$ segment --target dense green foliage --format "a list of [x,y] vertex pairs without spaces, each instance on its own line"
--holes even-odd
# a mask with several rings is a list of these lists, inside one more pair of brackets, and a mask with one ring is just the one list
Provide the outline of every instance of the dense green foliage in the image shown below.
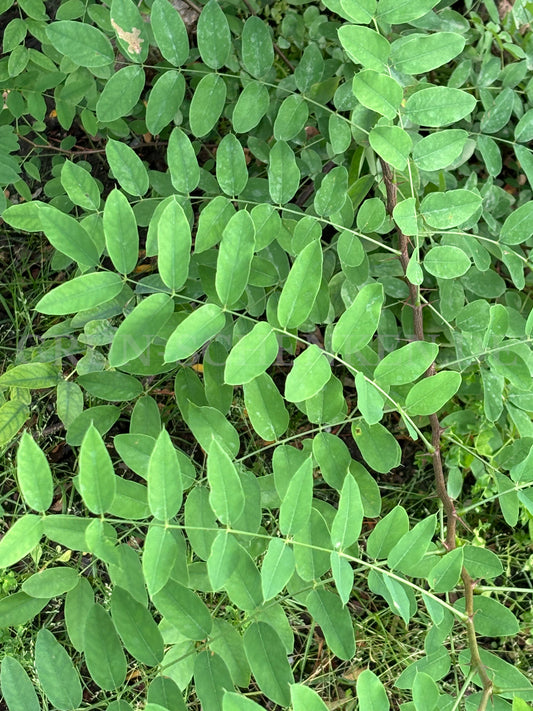
[[[63,709],[243,711],[276,707],[315,711],[344,706],[362,711],[486,709],[524,711],[533,697],[526,652],[532,650],[530,568],[526,555],[533,527],[533,372],[530,252],[533,242],[533,103],[531,6],[426,0],[337,0],[259,4],[208,0],[189,28],[169,1],[62,2],[52,9],[39,0],[0,0],[4,31],[0,78],[4,107],[0,115],[1,240],[5,244],[43,232],[52,249],[48,288],[35,299],[34,344],[17,350],[0,377],[0,445],[5,449],[2,500],[5,529],[0,545],[1,690],[9,711]],[[66,464],[56,459],[37,425],[43,412],[65,432]]]

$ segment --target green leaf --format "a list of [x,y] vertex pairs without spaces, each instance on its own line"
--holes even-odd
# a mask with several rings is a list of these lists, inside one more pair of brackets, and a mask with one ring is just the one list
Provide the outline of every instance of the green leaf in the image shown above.
[[263,622],[253,622],[244,632],[244,645],[246,655],[256,681],[260,689],[269,699],[283,706],[288,706],[290,702],[290,694],[289,685],[294,682],[293,674],[289,665],[283,644],[273,627]]
[[223,697],[223,703],[222,707],[223,711],[259,711],[263,708],[250,699],[240,694],[226,691]]
[[514,132],[515,141],[526,143],[533,139],[533,109],[530,109],[525,112],[516,125]]
[[397,505],[382,519],[376,524],[369,537],[367,543],[367,552],[369,556],[378,559],[385,559],[396,543],[409,529],[409,519],[406,511],[402,506]]
[[371,28],[354,25],[342,25],[338,31],[338,36],[341,44],[349,57],[354,63],[363,65],[364,68],[381,72],[385,70],[387,61],[389,57],[391,48],[389,42],[381,35]]
[[288,536],[292,536],[302,529],[307,523],[311,514],[313,487],[313,469],[311,456],[307,458],[294,474],[290,481],[285,495],[282,501],[279,514],[279,528],[283,535]]
[[343,605],[346,605],[351,595],[354,582],[354,572],[350,562],[336,551],[332,551],[330,555],[330,562],[332,573],[336,588]]
[[0,388],[4,389],[10,387],[16,388],[41,389],[52,387],[56,385],[60,378],[57,367],[51,363],[43,363],[35,362],[33,363],[26,363],[12,367],[0,376]]
[[83,439],[79,456],[79,478],[80,492],[87,507],[92,513],[101,514],[108,510],[113,501],[115,494],[115,476],[112,462],[106,447],[96,427],[91,423]]
[[51,540],[56,542],[72,550],[82,551],[86,549],[85,533],[91,519],[87,518],[83,518],[73,515],[61,514],[52,515],[54,516],[49,515],[44,518],[43,525],[44,534]]
[[34,200],[28,203],[13,204],[6,208],[2,213],[2,217],[8,224],[17,229],[30,232],[41,231],[41,208],[47,206],[38,200]]
[[387,556],[387,562],[390,568],[401,571],[419,562],[425,554],[430,544],[435,531],[436,521],[435,515],[427,517],[415,525],[413,529],[404,534],[395,544]]
[[65,20],[49,24],[46,28],[46,34],[52,45],[60,52],[66,56],[79,66],[94,68],[112,64],[114,60],[114,53],[110,42],[101,30],[84,22],[77,22]]
[[[149,132],[153,135],[157,135],[171,122],[179,110],[184,97],[186,85],[183,75],[175,70],[166,70],[155,83],[149,96],[146,108],[146,125]],[[154,16],[154,8],[160,5],[160,2],[154,2],[152,9],[152,20]],[[170,7],[167,0],[161,0],[161,2]],[[169,156],[167,146],[167,161]],[[152,21],[152,29],[155,28]]]
[[463,546],[447,552],[432,569],[428,577],[428,581],[432,589],[438,593],[450,592],[455,588],[460,578],[463,562]]
[[454,279],[463,275],[470,269],[471,262],[468,256],[463,250],[458,247],[449,245],[445,246],[435,246],[428,251],[424,259],[424,267],[427,272],[441,279]]
[[417,671],[415,677],[412,688],[413,698],[416,711],[434,711],[438,706],[440,695],[437,685],[431,676],[424,672]]
[[224,65],[227,59],[231,49],[231,40],[230,29],[226,17],[219,4],[216,0],[210,0],[203,8],[198,20],[197,29],[197,39],[199,52],[203,62],[213,69],[218,69]]
[[381,386],[410,384],[423,374],[435,360],[439,349],[437,344],[420,341],[414,341],[386,355],[378,364],[374,372],[374,378]]
[[252,76],[259,78],[264,77],[270,69],[274,60],[274,52],[269,27],[263,20],[256,16],[251,16],[246,21],[242,30],[242,59],[244,67]]
[[204,639],[210,634],[212,627],[212,619],[208,608],[196,593],[171,579],[160,591],[153,596],[154,604],[161,614],[186,638],[199,641]]
[[6,655],[3,659],[1,664],[0,685],[3,698],[9,711],[41,711],[41,707],[32,682],[28,675],[20,663],[13,656]]
[[503,167],[501,152],[495,140],[485,135],[479,135],[477,138],[477,147],[481,155],[490,176],[495,177],[499,175]]
[[320,432],[314,437],[312,448],[313,454],[321,470],[324,479],[328,485],[340,491],[349,468],[351,460],[350,453],[347,446],[339,437],[328,432]]
[[399,171],[405,170],[410,152],[412,147],[412,139],[408,133],[398,126],[376,126],[369,132],[369,142],[374,151],[384,160]]
[[468,138],[468,133],[461,129],[445,129],[445,130],[432,133],[424,137],[416,143],[413,149],[413,159],[418,168],[425,171],[432,171],[444,169],[453,163],[462,153]]
[[476,105],[476,100],[474,96],[458,89],[441,86],[431,86],[415,92],[407,100],[404,112],[406,118],[416,124],[423,126],[439,127],[449,125],[457,122],[469,115],[474,109]]
[[49,630],[42,628],[37,634],[35,645],[35,666],[41,687],[52,705],[61,711],[70,711],[78,708],[82,701],[82,689],[78,673],[72,661],[66,651]]
[[297,327],[306,321],[311,312],[319,290],[322,276],[323,255],[320,240],[313,240],[297,255],[279,298],[277,313],[278,320],[282,327],[289,329]]
[[492,105],[485,112],[480,123],[480,131],[483,133],[496,133],[508,124],[513,109],[514,97],[514,91],[510,87],[506,87],[497,95]]
[[172,333],[168,339],[165,351],[165,362],[173,362],[179,360],[184,360],[201,348],[210,340],[216,336],[225,324],[225,315],[221,308],[214,304],[204,304],[187,316]]
[[100,190],[97,183],[87,170],[72,161],[66,160],[61,169],[61,182],[67,193],[71,201],[87,210],[98,210],[100,205]]
[[[155,677],[148,687],[148,694],[147,698],[149,703],[159,704],[167,711],[170,709],[173,711],[186,711],[186,707],[183,698],[183,696],[177,684],[169,677],[160,675]],[[109,709],[106,711],[113,711]]]
[[98,120],[104,122],[111,122],[131,114],[139,99],[145,83],[145,76],[143,68],[138,65],[129,65],[119,70],[107,80],[96,104],[96,115]]
[[427,34],[416,33],[401,37],[391,44],[391,59],[395,67],[399,72],[407,74],[419,74],[428,72],[446,64],[462,52],[465,45],[465,39],[462,35],[452,32],[441,31],[433,34]]
[[305,603],[315,621],[322,629],[328,646],[333,654],[341,659],[348,660],[352,658],[355,652],[355,642],[353,625],[349,609],[343,605],[339,596],[331,591],[321,588],[317,588],[308,594]]
[[297,165],[294,153],[288,144],[284,141],[277,141],[269,152],[268,180],[270,197],[275,204],[282,205],[288,203],[298,190],[300,182],[300,170]]
[[21,438],[17,454],[17,478],[20,491],[28,506],[34,510],[44,512],[50,507],[53,499],[53,481],[50,468],[45,455],[28,432],[24,432]]
[[263,373],[273,362],[277,356],[279,348],[278,342],[272,327],[267,322],[261,321],[233,347],[226,361],[224,373],[224,381],[232,385],[241,385],[249,382]]
[[245,188],[248,181],[248,173],[245,156],[241,143],[232,133],[228,133],[223,137],[218,146],[216,156],[216,174],[217,180],[223,192],[233,197],[241,193]]
[[125,275],[133,271],[138,261],[139,241],[136,219],[131,206],[124,193],[115,188],[109,194],[106,200],[103,217],[103,224],[107,251],[116,270],[120,273]]
[[331,376],[331,369],[323,351],[314,344],[310,344],[293,362],[293,366],[286,379],[285,386],[285,399],[291,402],[299,402],[307,400],[320,392],[329,380]]
[[210,649],[223,658],[229,670],[234,685],[246,688],[250,685],[250,678],[251,672],[246,658],[242,636],[239,630],[229,621],[218,618],[214,620],[214,626],[212,636],[212,640],[209,645]]
[[75,218],[62,212],[51,205],[42,206],[39,211],[42,229],[52,246],[81,265],[88,267],[96,266],[99,261],[99,253],[89,234]]
[[385,688],[375,673],[368,669],[366,669],[357,677],[356,688],[360,711],[388,711],[390,705]]
[[24,592],[20,591],[9,595],[0,599],[0,628],[10,627],[11,626],[16,627],[20,625],[25,625],[28,621],[32,619],[44,608],[48,601],[41,598],[33,598],[27,595]]
[[293,550],[285,541],[280,538],[273,538],[269,543],[267,551],[263,560],[261,571],[261,582],[264,600],[267,601],[275,597],[285,586],[294,573],[295,567],[295,563]]
[[414,5],[404,0],[380,0],[377,7],[376,19],[387,24],[400,24],[407,23],[422,17],[428,13],[437,4],[438,0],[420,0]]
[[327,706],[313,689],[302,684],[292,684],[290,688],[292,707],[295,711],[327,711]]
[[429,225],[437,229],[445,229],[459,225],[472,217],[481,206],[482,201],[482,197],[476,193],[463,189],[457,189],[444,192],[437,192],[428,194],[422,201],[420,206],[421,214]]
[[194,662],[194,683],[197,695],[203,711],[222,711],[222,703],[225,692],[234,689],[232,680],[227,666],[223,659],[216,653],[203,651],[196,655]]
[[352,90],[355,96],[362,105],[388,118],[393,119],[395,118],[403,97],[403,91],[401,86],[391,77],[387,75],[379,73],[372,69],[368,69],[357,73],[354,77],[352,86]]
[[216,440],[225,450],[232,457],[236,456],[240,446],[240,442],[238,433],[234,426],[229,422],[220,411],[214,408],[206,406],[198,406],[190,401],[186,417],[186,421],[194,436],[202,448],[208,452],[211,446],[212,442]]
[[142,568],[144,577],[148,591],[151,597],[158,593],[168,582],[173,567],[179,552],[177,542],[171,530],[160,525],[150,525],[144,543],[142,559]]
[[231,602],[240,609],[246,612],[250,612],[255,611],[263,605],[260,574],[250,554],[245,550],[241,548],[239,564],[225,584],[226,591]]
[[129,145],[109,138],[106,145],[106,156],[113,175],[125,192],[133,196],[139,197],[143,195],[147,192],[149,185],[149,180],[147,170],[139,157]]
[[45,598],[47,601],[73,589],[77,584],[79,579],[78,572],[72,568],[61,566],[47,568],[32,575],[23,582],[22,589],[26,594],[36,598]]
[[401,448],[393,435],[384,426],[379,423],[372,425],[368,425],[361,417],[352,423],[352,434],[364,460],[373,469],[381,473],[387,473],[392,469],[398,466],[401,460]]
[[42,536],[42,519],[34,514],[22,514],[10,527],[0,540],[0,568],[6,568],[12,566],[26,556],[39,542]]
[[341,116],[331,113],[328,122],[328,136],[334,154],[337,155],[344,153],[349,147],[352,140],[352,136],[349,123]]
[[467,545],[462,547],[464,554],[464,565],[469,574],[474,578],[481,578],[492,579],[502,574],[503,570],[503,566],[498,556],[488,549],[472,545]]
[[219,250],[215,283],[217,293],[223,305],[229,308],[237,302],[243,293],[247,285],[255,246],[255,227],[252,219],[246,210],[239,210],[230,220],[224,230]]
[[265,441],[272,441],[278,439],[287,429],[289,422],[289,413],[285,407],[283,399],[275,383],[268,374],[262,373],[251,381],[244,384],[243,391],[245,405],[249,419],[254,429]]
[[342,209],[347,197],[348,183],[348,172],[344,166],[337,166],[327,173],[315,195],[314,202],[314,207],[318,215],[323,216],[330,216]]
[[[167,152],[167,159],[172,185],[177,191],[187,195],[191,193],[198,185],[200,178],[200,171],[194,149],[188,136],[179,127],[174,127],[169,137]],[[173,201],[170,205],[179,203]]]
[[78,377],[78,384],[82,386],[87,392],[101,399],[111,401],[124,401],[131,400],[142,394],[143,390],[142,386],[138,379],[126,374],[115,371],[103,371],[101,372],[94,372],[85,374]]
[[[150,20],[155,39],[163,57],[174,66],[180,66],[185,63],[189,55],[189,43],[187,30],[183,21],[177,10],[166,0],[154,0],[151,9]],[[167,71],[165,75],[170,74]]]
[[142,63],[147,59],[149,47],[148,48],[149,36],[146,30],[146,25],[143,20],[136,4],[131,0],[114,0],[111,4],[111,15],[110,20],[117,37],[117,42],[123,55],[131,61]]
[[122,291],[124,283],[119,275],[111,272],[95,272],[73,278],[50,291],[41,298],[34,309],[40,313],[54,315],[63,315],[93,308],[113,299]]
[[195,253],[199,253],[207,250],[214,246],[222,239],[222,235],[225,228],[230,219],[236,212],[231,202],[225,197],[221,195],[217,195],[214,199],[210,201],[202,211],[199,217],[194,249]]
[[533,234],[533,202],[526,202],[511,213],[505,220],[500,233],[500,238],[503,243],[513,245],[520,244],[528,240]]
[[413,385],[406,397],[405,406],[410,415],[429,415],[434,413],[441,409],[457,392],[461,384],[461,374],[455,371],[441,371]]
[[83,652],[85,635],[85,628],[87,616],[94,603],[94,594],[91,585],[85,577],[78,577],[76,587],[66,593],[64,609],[65,623],[70,641],[74,647],[79,652]]
[[111,691],[122,685],[125,681],[127,669],[127,661],[123,651],[122,644],[109,615],[100,604],[94,604],[88,614],[85,630],[85,641],[84,652],[87,668],[94,682],[102,689]]
[[261,82],[251,81],[244,88],[239,97],[233,110],[232,119],[233,128],[236,133],[247,133],[256,127],[267,111],[270,103],[270,97],[267,89]]
[[372,232],[379,229],[384,223],[386,216],[386,211],[385,206],[382,200],[378,198],[369,198],[362,203],[357,214],[356,222],[357,228],[360,232]]
[[116,531],[110,524],[106,524],[101,518],[92,518],[85,531],[85,545],[83,549],[88,551],[105,563],[119,565],[118,549],[116,545],[117,536]]
[[292,94],[284,99],[279,108],[274,125],[274,136],[277,141],[288,141],[294,139],[303,129],[308,119],[309,112],[307,103],[303,97],[297,94]]
[[333,330],[332,339],[332,347],[335,352],[345,356],[357,352],[369,343],[377,329],[384,300],[383,286],[379,283],[373,283],[363,286],[349,307],[341,316]]
[[243,511],[245,502],[242,484],[236,468],[226,450],[214,439],[210,445],[207,463],[207,475],[210,487],[209,502],[215,514],[220,521],[227,525],[235,524]]
[[162,521],[167,521],[173,518],[181,508],[183,489],[180,466],[176,451],[167,431],[163,429],[157,439],[149,461],[147,481],[148,485],[148,503],[153,516]]
[[[520,626],[518,620],[511,610],[507,607],[493,598],[480,595],[476,595],[473,602],[474,612],[474,623],[475,629],[478,635],[490,637],[513,636],[519,632]],[[461,598],[453,605],[463,613],[465,610],[465,599]]]
[[242,553],[242,548],[235,537],[226,530],[222,530],[217,534],[213,542],[207,561],[207,571],[213,590],[218,590],[222,588],[235,571],[240,562]]
[[6,402],[0,406],[0,445],[7,444],[13,438],[29,417],[29,411],[27,406],[19,400],[12,400]]
[[162,661],[164,654],[164,642],[158,627],[152,615],[145,606],[134,599],[129,592],[115,585],[111,597],[111,613],[113,622],[127,651],[140,663],[149,666],[155,666]]
[[119,367],[140,356],[156,338],[160,330],[168,320],[174,309],[174,303],[167,294],[157,293],[148,296],[141,301],[119,326],[115,334],[109,353],[108,359],[111,367]]
[[324,66],[324,61],[322,53],[316,44],[311,43],[306,45],[297,67],[294,69],[294,77],[296,85],[299,91],[303,93],[307,92],[313,84],[319,82],[322,77]]
[[[190,105],[189,116],[190,129],[194,136],[198,137],[202,137],[208,134],[214,127],[221,115],[226,101],[226,95],[227,91],[225,81],[221,75],[213,73],[209,73],[202,78],[196,88]],[[216,0],[209,0],[213,5],[218,7]],[[222,31],[220,27],[216,32],[221,32],[222,37]]]
[[158,250],[158,268],[161,278],[165,285],[174,291],[179,291],[184,285],[188,277],[191,247],[192,243],[190,227],[185,212],[177,200],[172,200],[164,209],[160,216],[157,228]]
[[348,19],[357,24],[369,24],[371,21],[375,13],[377,5],[377,0],[340,0],[340,5]]
[[73,446],[77,446],[81,445],[84,435],[92,422],[101,435],[105,434],[119,418],[121,411],[118,407],[110,405],[102,405],[89,408],[80,413],[72,422],[69,426],[66,438],[67,444]]
[[363,508],[360,491],[356,481],[351,474],[347,474],[340,494],[338,509],[333,520],[331,527],[331,540],[334,547],[337,550],[343,551],[357,541],[361,532],[363,517]]

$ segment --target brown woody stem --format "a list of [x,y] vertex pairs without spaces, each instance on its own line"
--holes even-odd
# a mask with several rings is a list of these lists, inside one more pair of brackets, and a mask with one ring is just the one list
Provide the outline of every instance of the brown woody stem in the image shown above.
[[[444,509],[447,527],[445,546],[448,552],[456,547],[456,531],[457,515],[454,503],[447,490],[441,455],[441,435],[443,431],[436,412],[429,416],[432,433],[432,458],[436,491]],[[493,684],[481,659],[474,624],[474,593],[475,583],[464,567],[461,573],[464,588],[467,640],[471,655],[471,668],[476,671],[482,682],[482,697],[477,711],[485,711],[493,690]],[[400,251],[400,260],[409,289],[409,298],[413,313],[414,333],[416,340],[424,341],[422,306],[417,286],[407,279],[407,269],[410,257],[408,237],[397,227]],[[397,203],[397,187],[389,164],[380,159],[387,198],[387,213],[392,216]],[[435,375],[435,367],[433,363],[425,373],[425,378]]]

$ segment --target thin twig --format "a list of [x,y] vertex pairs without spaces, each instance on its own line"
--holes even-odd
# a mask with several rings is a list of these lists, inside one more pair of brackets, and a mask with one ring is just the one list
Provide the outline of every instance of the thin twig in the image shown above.
[[[436,490],[445,512],[447,528],[445,546],[448,551],[456,548],[456,526],[458,518],[453,500],[448,494],[441,456],[441,436],[444,431],[440,424],[437,414],[433,413],[429,417],[432,433],[432,457]],[[474,622],[474,593],[475,583],[464,567],[461,573],[464,589],[467,640],[471,655],[471,669],[477,671],[482,683],[482,697],[477,711],[485,711],[493,690],[493,685],[480,656]],[[420,301],[418,289],[407,277],[407,269],[409,262],[409,239],[397,226],[400,249],[400,260],[409,289],[409,297],[413,312],[415,338],[420,341],[424,340],[422,305]],[[380,158],[387,197],[387,213],[392,216],[397,203],[397,189],[390,166]],[[435,373],[435,367],[433,363],[425,373],[425,377],[432,377]]]
[[197,5],[191,0],[183,0],[183,2],[189,6],[192,9],[199,15],[201,14],[202,8]]

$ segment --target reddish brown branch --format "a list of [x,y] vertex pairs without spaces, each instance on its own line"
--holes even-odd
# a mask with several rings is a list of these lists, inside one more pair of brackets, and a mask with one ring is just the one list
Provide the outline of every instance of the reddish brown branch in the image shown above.
[[[436,491],[444,509],[447,528],[445,546],[448,551],[456,548],[456,533],[457,515],[454,503],[447,490],[441,455],[441,436],[443,431],[436,412],[429,416],[432,433],[432,458]],[[475,583],[464,567],[461,574],[464,587],[467,638],[471,656],[471,667],[479,674],[483,688],[482,697],[477,711],[485,711],[494,686],[480,657],[474,623],[474,593]],[[400,260],[409,289],[409,299],[413,312],[414,332],[416,340],[424,341],[423,317],[422,308],[417,287],[407,278],[407,270],[410,258],[408,237],[397,227],[400,251]],[[397,189],[390,166],[380,158],[387,197],[387,213],[392,216],[397,203]],[[432,377],[435,373],[435,367],[433,363],[425,373],[425,377]]]

